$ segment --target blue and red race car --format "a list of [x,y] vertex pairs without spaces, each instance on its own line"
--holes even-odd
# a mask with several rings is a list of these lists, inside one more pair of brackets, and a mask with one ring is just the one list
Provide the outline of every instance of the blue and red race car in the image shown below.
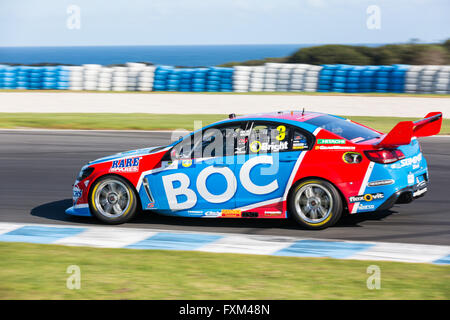
[[390,209],[395,203],[407,203],[426,194],[429,178],[426,160],[423,156],[417,138],[438,134],[442,124],[442,112],[431,112],[423,120],[399,122],[387,135],[378,131],[338,116],[314,112],[288,111],[244,116],[230,115],[229,119],[215,123],[198,130],[167,146],[148,148],[125,152],[92,161],[82,168],[73,188],[73,206],[65,211],[70,215],[93,216],[108,224],[117,224],[127,222],[141,209],[174,216],[220,218],[285,218],[292,217],[303,226],[312,229],[321,229],[334,225],[345,210],[351,214]]

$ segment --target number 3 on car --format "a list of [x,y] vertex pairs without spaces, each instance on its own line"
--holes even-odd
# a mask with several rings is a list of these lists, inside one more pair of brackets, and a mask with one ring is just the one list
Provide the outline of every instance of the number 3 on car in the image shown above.
[[200,129],[169,145],[129,151],[91,161],[81,169],[73,188],[73,206],[65,211],[69,214],[95,217],[108,224],[117,224],[129,221],[140,211],[176,216],[204,218],[276,218],[281,219],[292,218],[305,228],[320,229],[334,225],[345,211],[351,214],[388,209],[397,203],[407,203],[426,194],[429,182],[427,163],[421,152],[417,138],[439,134],[442,122],[442,112],[431,112],[422,120],[401,122],[386,134],[340,117],[321,113],[289,111],[236,117],[232,115],[227,119]]

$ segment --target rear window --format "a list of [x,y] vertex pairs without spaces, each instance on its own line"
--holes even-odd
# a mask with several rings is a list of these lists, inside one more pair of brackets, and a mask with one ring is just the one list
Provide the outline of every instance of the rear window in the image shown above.
[[372,130],[354,123],[348,120],[328,115],[325,115],[317,117],[304,121],[317,126],[327,130],[348,140],[354,140],[354,142],[359,142],[376,138],[380,137],[380,134]]

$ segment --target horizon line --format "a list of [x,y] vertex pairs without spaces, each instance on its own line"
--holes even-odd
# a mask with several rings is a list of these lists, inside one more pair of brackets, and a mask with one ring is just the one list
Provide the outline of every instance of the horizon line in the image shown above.
[[141,44],[131,45],[127,44],[107,45],[19,45],[7,46],[0,45],[0,48],[50,48],[83,47],[132,47],[159,46],[163,47],[174,46],[172,47],[179,46],[252,46],[275,45],[309,45],[313,46],[330,45],[375,45],[398,44],[431,44],[435,42],[407,42],[409,41],[402,42],[357,42],[335,43],[268,43],[246,44]]

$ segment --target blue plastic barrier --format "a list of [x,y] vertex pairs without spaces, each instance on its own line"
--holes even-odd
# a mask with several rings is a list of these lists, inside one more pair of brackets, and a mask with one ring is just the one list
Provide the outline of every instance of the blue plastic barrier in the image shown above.
[[319,74],[318,91],[321,92],[327,92],[331,91],[332,87],[333,79],[335,72],[337,68],[337,65],[323,65],[323,67]]
[[406,74],[410,66],[406,65],[393,65],[394,68],[391,74],[391,76],[389,80],[389,84],[390,92],[401,93],[405,92],[405,88]]
[[155,70],[154,80],[153,89],[155,91],[165,91],[169,90],[167,81],[172,72],[174,68],[170,66],[157,66]]
[[170,67],[158,66],[155,71],[154,85],[153,88],[156,91],[166,91],[197,92],[229,92],[233,91],[232,80],[234,69],[230,68],[213,67],[209,68],[195,68],[175,69]]
[[[317,87],[319,92],[344,92],[348,93],[369,92],[389,92],[400,93],[405,92],[406,73],[410,69],[408,65],[357,66],[340,64],[327,64],[320,70]],[[213,67],[205,68],[177,68],[162,65],[155,68],[153,87],[153,91],[210,92],[233,92],[233,78],[234,68]],[[70,89],[70,68],[63,66],[46,66],[42,67],[28,66],[16,66],[0,65],[0,89],[26,89],[33,90],[40,89],[59,90]]]
[[66,67],[61,66],[49,67],[18,66],[6,66],[2,65],[0,68],[0,88],[5,89],[56,89],[60,90],[69,88],[70,70]]
[[395,92],[400,93],[404,92],[406,73],[409,67],[408,65],[376,66],[362,66],[340,65],[324,65],[319,75],[318,91],[323,92],[345,92],[349,93],[368,92]]

